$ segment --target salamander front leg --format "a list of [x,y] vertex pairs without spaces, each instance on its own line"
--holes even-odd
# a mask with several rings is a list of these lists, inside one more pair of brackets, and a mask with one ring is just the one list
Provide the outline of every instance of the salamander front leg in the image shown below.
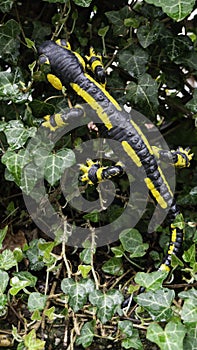
[[172,151],[167,150],[163,150],[156,147],[153,147],[153,150],[156,157],[157,158],[161,160],[167,162],[165,163],[170,163],[176,167],[179,168],[189,167],[190,165],[190,161],[192,160],[193,154],[194,153],[190,153],[191,151],[192,150],[188,147],[184,149],[184,148],[180,146],[176,149],[178,150],[170,150]]
[[121,176],[124,172],[124,168],[123,163],[119,162],[114,165],[110,166],[101,166],[100,162],[98,161],[95,162],[90,159],[87,159],[86,164],[87,165],[82,164],[80,165],[80,169],[83,173],[83,174],[80,178],[81,182],[86,182],[91,185],[96,184],[97,184],[108,179],[110,179],[116,176]]

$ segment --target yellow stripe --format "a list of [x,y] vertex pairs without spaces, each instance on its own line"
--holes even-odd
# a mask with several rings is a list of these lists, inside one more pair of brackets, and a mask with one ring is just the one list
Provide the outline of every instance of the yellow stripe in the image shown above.
[[122,141],[121,144],[122,142],[122,146],[124,150],[135,163],[139,168],[140,166],[141,168],[142,164],[139,157],[137,155],[134,149],[129,145],[127,141]]
[[[135,122],[132,120],[130,121],[131,123],[135,128],[143,141],[148,149],[149,150],[150,154],[154,154],[153,150],[146,137],[142,132]],[[160,167],[158,165],[158,170],[160,174],[160,176],[161,176],[164,183],[168,189],[169,192],[172,197],[173,197],[173,195],[168,183]]]
[[104,167],[102,167],[98,169],[96,173],[96,174],[98,181],[99,182],[100,182],[104,179],[102,179],[102,174]]
[[100,104],[88,93],[84,90],[77,84],[75,83],[70,83],[71,86],[77,93],[79,95],[96,111],[98,116],[102,121],[109,131],[112,127],[113,127],[110,121],[106,112],[104,112],[104,111]]
[[97,82],[90,76],[89,75],[85,73],[85,77],[96,85],[101,92],[102,90],[102,92],[107,98],[114,106],[118,111],[122,111],[122,109],[115,99]]
[[131,123],[137,131],[144,143],[149,151],[150,154],[153,154],[153,151],[147,139],[144,134],[143,134],[141,130],[133,120],[130,120]]
[[160,194],[158,190],[155,187],[153,183],[149,178],[145,178],[144,180],[148,188],[158,203],[163,209],[167,208],[167,204]]

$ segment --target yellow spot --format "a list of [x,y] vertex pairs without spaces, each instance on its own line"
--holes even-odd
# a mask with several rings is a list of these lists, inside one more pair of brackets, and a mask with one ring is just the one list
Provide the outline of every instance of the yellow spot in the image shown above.
[[[177,236],[177,232],[175,227],[172,231],[172,235],[171,238],[172,242],[176,242]],[[171,227],[172,229],[172,224]]]
[[102,107],[91,95],[81,88],[78,84],[74,83],[72,83],[70,84],[74,91],[76,91],[78,95],[82,97],[96,112],[98,116],[107,128],[109,131],[112,127],[112,125],[110,121],[106,112],[105,113]]
[[169,246],[168,253],[170,255],[172,255],[174,250],[174,244],[172,244]]
[[170,271],[170,267],[165,264],[162,264],[159,268],[160,272],[161,271],[169,272]]
[[159,205],[164,209],[167,208],[167,204],[163,198],[160,194],[158,190],[155,187],[153,183],[149,178],[145,178],[144,180],[148,188],[153,196],[156,200]]
[[56,75],[51,74],[47,74],[47,78],[49,82],[54,88],[58,90],[62,90],[63,87],[61,82],[60,79],[55,76]]
[[139,168],[140,166],[141,168],[142,164],[139,157],[138,156],[134,150],[128,143],[127,141],[122,141],[121,144],[122,142],[122,146],[124,150],[128,155],[134,162]]

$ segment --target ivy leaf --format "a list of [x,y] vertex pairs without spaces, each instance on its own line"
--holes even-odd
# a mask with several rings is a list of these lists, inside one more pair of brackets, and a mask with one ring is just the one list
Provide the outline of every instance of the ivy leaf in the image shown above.
[[188,102],[187,101],[186,107],[194,113],[196,114],[197,112],[197,89],[195,89],[193,95],[192,99]]
[[183,257],[184,261],[189,262],[191,267],[192,266],[196,263],[196,246],[194,243],[188,250],[184,251]]
[[78,336],[76,341],[76,345],[80,345],[81,344],[84,348],[88,348],[91,344],[93,340],[94,334],[94,329],[97,321],[93,320],[92,321],[86,322],[83,326],[80,333],[80,336]]
[[188,36],[184,35],[175,36],[171,35],[166,35],[166,32],[162,38],[162,45],[164,45],[164,50],[166,54],[172,62],[181,63],[182,65],[182,58],[184,58],[188,56],[193,47],[192,41],[190,40]]
[[164,321],[169,319],[172,315],[171,303],[172,303],[175,294],[173,290],[169,290],[163,288],[163,289],[155,291],[156,292],[149,292],[141,294],[137,296],[137,302],[146,309],[154,320],[160,321]]
[[139,78],[138,83],[132,82],[130,82],[127,86],[126,90],[126,94],[127,100],[131,102],[132,104],[136,106],[148,115],[150,115],[154,116],[159,104],[158,99],[158,86],[155,80],[148,74],[144,74]]
[[14,20],[12,19],[8,21],[5,24],[0,27],[0,46],[1,56],[6,59],[10,60],[14,63],[18,62],[17,61],[17,58],[19,55],[20,40],[19,37],[20,31],[20,27],[18,23]]
[[12,279],[11,277],[10,284],[12,288],[10,288],[9,293],[14,296],[21,290],[27,287],[28,285],[29,287],[29,281],[27,280],[21,280],[16,276],[15,275]]
[[39,340],[41,339],[36,338],[36,334],[35,329],[32,329],[28,334],[24,336],[24,341],[25,347],[29,350],[44,350],[45,348],[45,341]]
[[180,298],[185,299],[182,310],[181,314],[181,318],[183,319],[185,323],[191,323],[196,322],[197,324],[197,291],[193,288],[190,290],[181,292],[179,295]]
[[14,179],[15,183],[19,186],[21,185],[21,178],[22,170],[25,164],[25,161],[29,162],[28,161],[27,157],[26,159],[26,154],[25,150],[21,150],[17,153],[16,153],[12,151],[7,151],[2,157],[2,163],[5,164],[9,172],[12,176],[13,177],[12,180]]
[[125,18],[129,17],[130,13],[129,8],[130,7],[126,6],[124,7],[118,11],[113,11],[105,12],[105,14],[108,19],[110,23],[112,23],[113,34],[116,36],[120,36],[118,35],[124,36],[128,32],[128,28],[125,25]]
[[24,92],[20,90],[20,81],[23,81],[23,77],[19,69],[18,68],[14,71],[16,72],[1,71],[0,74],[0,100],[7,101],[11,101],[15,103],[21,103],[27,101],[28,97],[29,97],[29,93],[24,93]]
[[185,325],[187,332],[183,343],[184,347],[182,347],[186,350],[193,350],[197,349],[197,336],[196,338],[197,330],[197,323],[195,322],[193,323],[186,323]]
[[45,166],[45,177],[48,182],[52,185],[53,185],[60,179],[63,174],[64,170],[69,167],[75,163],[75,155],[73,151],[69,149],[65,149],[57,152],[48,156],[47,159]]
[[145,73],[147,69],[147,65],[149,56],[147,52],[141,48],[137,47],[138,48],[130,48],[130,50],[125,50],[120,53],[119,56],[120,67],[128,71],[128,72],[131,76],[136,78],[139,77]]
[[87,300],[87,293],[86,289],[81,282],[76,282],[70,278],[64,278],[61,284],[61,288],[66,295],[69,295],[70,299],[69,300],[70,307],[72,308],[74,312],[76,312],[82,308],[86,302]]
[[31,127],[27,129],[26,129],[21,121],[17,120],[13,120],[9,122],[8,122],[5,129],[4,130],[5,136],[6,134],[7,141],[9,145],[11,150],[16,150],[24,146],[28,139],[34,136],[36,132],[36,128],[35,127]]
[[156,41],[162,29],[162,26],[160,22],[154,22],[152,26],[149,24],[142,26],[141,25],[137,31],[137,36],[140,43],[143,48],[146,48]]
[[82,275],[83,278],[87,278],[89,273],[90,272],[92,268],[91,265],[79,265],[78,267],[78,271],[80,271]]
[[13,5],[14,1],[15,0],[4,0],[0,5],[0,11],[4,12],[2,13],[8,12],[10,11]]
[[143,243],[141,234],[139,232],[137,229],[124,229],[120,234],[119,238],[125,251],[129,252],[131,258],[139,257],[143,256],[146,252],[146,249],[148,249],[148,244]]
[[162,9],[166,14],[177,22],[182,20],[191,13],[195,3],[195,0],[178,0],[180,1],[174,0],[145,0],[147,3],[162,7]]
[[90,292],[89,298],[90,302],[95,306],[97,306],[97,316],[99,320],[103,323],[105,323],[109,320],[111,319],[115,312],[119,310],[120,307],[123,300],[123,296],[120,292],[116,290],[112,290],[107,293],[102,293],[102,292],[98,290],[94,290],[91,294]]
[[113,257],[103,264],[102,269],[105,273],[114,275],[115,276],[121,276],[124,272],[122,261],[122,259],[120,258]]
[[0,269],[7,270],[8,270],[17,265],[17,264],[16,260],[12,251],[8,249],[5,249],[0,255]]
[[7,272],[0,270],[0,295],[3,294],[7,287],[9,280],[9,276]]
[[14,273],[14,276],[18,276],[16,277],[21,281],[27,281],[29,286],[34,287],[35,287],[37,281],[37,277],[32,275],[30,272],[26,271],[22,271]]
[[28,308],[31,312],[37,310],[43,310],[45,306],[47,300],[47,296],[37,292],[33,292],[29,295],[28,302]]
[[157,271],[155,271],[151,273],[138,272],[135,277],[135,282],[141,286],[145,287],[147,290],[151,290],[154,291],[162,288],[162,284],[163,282],[166,278],[168,274],[167,272]]
[[185,327],[181,323],[179,320],[175,321],[170,321],[166,326],[164,330],[162,328],[159,324],[153,323],[150,324],[147,331],[147,339],[157,344],[161,350],[183,350],[183,341],[186,331]]
[[79,6],[85,7],[89,7],[92,1],[93,0],[74,0],[74,3]]

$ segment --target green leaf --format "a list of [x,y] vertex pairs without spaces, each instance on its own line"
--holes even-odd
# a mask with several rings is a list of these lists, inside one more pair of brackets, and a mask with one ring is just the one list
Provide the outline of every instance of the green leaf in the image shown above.
[[122,340],[121,343],[122,347],[126,349],[132,349],[143,350],[143,346],[139,336],[139,333],[137,329],[135,329],[134,328],[132,337],[128,337]]
[[0,11],[4,12],[2,13],[8,12],[10,11],[13,5],[14,1],[15,0],[3,0],[1,4],[0,2]]
[[197,113],[197,89],[194,89],[192,100],[191,98],[189,102],[187,102],[186,107],[194,113]]
[[102,37],[106,37],[105,36],[107,33],[109,29],[109,26],[107,26],[100,28],[98,31],[98,35]]
[[21,72],[19,68],[18,68],[14,71],[16,72],[1,71],[0,74],[0,100],[7,101],[11,101],[15,103],[21,103],[27,101],[28,97],[29,97],[29,93],[26,93],[20,90],[20,83],[21,79],[23,82],[23,78]]
[[91,320],[93,321],[86,322],[83,326],[80,332],[80,336],[78,336],[76,341],[76,345],[80,345],[80,344],[85,348],[89,347],[91,344],[93,340],[94,335],[94,331],[96,323],[96,321],[95,320]]
[[111,248],[111,250],[115,256],[117,258],[121,258],[124,254],[124,250],[121,244],[120,246],[114,247]]
[[103,264],[102,269],[105,273],[114,275],[115,276],[121,276],[124,272],[122,260],[121,258],[111,257],[113,258],[111,258]]
[[128,101],[129,101],[143,111],[147,113],[147,115],[151,115],[154,116],[157,110],[159,104],[158,99],[158,86],[155,80],[148,74],[144,74],[139,78],[138,83],[132,82],[131,82],[127,85],[126,92],[126,96]]
[[185,262],[189,262],[191,267],[192,266],[196,263],[196,246],[194,243],[188,250],[184,251],[183,258]]
[[0,294],[3,294],[7,287],[9,280],[9,276],[7,272],[0,270]]
[[141,76],[146,72],[147,68],[148,59],[149,57],[147,52],[141,48],[137,47],[138,48],[132,48],[122,51],[119,55],[119,57],[120,67],[128,71],[129,74],[133,77],[137,78]]
[[16,153],[12,151],[8,151],[3,155],[1,160],[3,164],[5,164],[9,172],[12,176],[13,177],[12,180],[14,180],[17,185],[20,186],[21,184],[21,179],[22,171],[24,167],[25,163],[29,161],[26,156],[26,151],[22,149],[17,153]]
[[154,291],[162,288],[162,284],[163,282],[166,278],[168,274],[167,272],[157,271],[155,271],[151,273],[138,272],[135,277],[135,282],[141,286],[145,287],[148,291]]
[[32,275],[30,272],[26,271],[19,271],[21,272],[16,272],[15,271],[14,276],[18,276],[17,277],[20,281],[24,281],[28,282],[28,286],[33,287],[35,287],[37,281],[37,277]]
[[166,32],[162,38],[162,44],[164,45],[164,49],[166,54],[172,62],[181,63],[182,63],[182,58],[184,58],[188,56],[193,48],[193,46],[192,42],[189,38],[188,36],[184,35],[174,36],[170,34],[171,35],[166,35]]
[[78,271],[80,271],[82,275],[83,278],[87,278],[90,271],[91,271],[92,267],[89,265],[79,265],[78,267]]
[[61,177],[62,176],[65,169],[70,167],[71,166],[75,163],[75,155],[73,151],[69,149],[64,149],[66,150],[61,150],[48,156],[47,159],[45,166],[45,177],[48,182],[52,185],[54,185]]
[[195,321],[194,323],[190,323],[186,324],[185,325],[187,331],[186,335],[184,339],[183,345],[184,345],[183,349],[186,350],[196,350],[197,348],[197,336],[196,338],[197,330],[197,324]]
[[187,323],[191,323],[196,322],[197,324],[197,299],[195,300],[195,304],[193,299],[186,299],[184,302],[182,309],[181,316],[182,320]]
[[124,229],[120,234],[119,238],[125,251],[129,252],[130,253],[130,257],[133,258],[142,256],[146,253],[146,249],[148,249],[148,244],[144,244],[142,240],[142,236],[141,235],[137,229]]
[[69,295],[70,296],[69,303],[70,307],[72,308],[74,312],[76,312],[82,308],[84,308],[83,307],[87,301],[87,295],[86,290],[80,283],[76,282],[74,286],[71,287]]
[[90,292],[89,298],[90,302],[95,306],[97,306],[97,316],[99,320],[103,323],[105,323],[109,320],[111,319],[115,312],[117,312],[121,306],[122,300],[123,302],[123,297],[121,293],[119,291],[115,290],[111,290],[107,293],[102,293],[102,292],[98,290],[94,290],[91,294]]
[[85,7],[89,7],[92,1],[93,0],[74,0],[74,3],[79,6]]
[[118,328],[122,333],[128,337],[131,337],[133,333],[133,326],[132,322],[126,320],[124,321],[118,321]]
[[11,277],[10,284],[13,287],[11,288],[10,288],[9,292],[11,295],[15,295],[21,290],[28,286],[29,286],[29,281],[27,280],[21,280],[16,276],[12,278]]
[[164,330],[163,330],[159,324],[153,323],[148,326],[147,335],[147,339],[157,344],[161,350],[183,350],[183,341],[186,331],[185,327],[183,326],[179,320],[175,321],[170,321],[166,326]]
[[0,247],[1,247],[3,242],[8,230],[8,226],[7,225],[2,229],[0,229]]
[[65,278],[61,283],[61,288],[66,295],[69,295],[70,299],[69,300],[69,304],[75,313],[76,312],[82,308],[86,302],[87,300],[87,293],[86,289],[83,284],[84,283],[76,282],[70,278]]
[[147,3],[162,7],[162,9],[168,16],[177,21],[177,22],[182,20],[191,13],[195,3],[195,0],[145,0]]
[[124,320],[126,321],[119,321],[118,324],[118,329],[120,330],[123,337],[123,339],[121,342],[122,347],[126,349],[135,349],[142,350],[143,348],[142,344],[140,340],[138,330],[134,329],[133,330],[133,325],[131,321]]
[[43,310],[46,304],[47,298],[47,296],[37,292],[33,292],[29,295],[28,302],[28,308],[31,312],[37,310]]
[[6,315],[7,311],[7,302],[8,300],[7,295],[3,294],[0,293],[0,317],[2,318]]
[[89,220],[93,222],[99,222],[100,217],[100,213],[96,210],[93,211],[87,214],[83,215],[83,218],[87,220]]
[[149,292],[141,294],[137,296],[137,302],[147,310],[154,320],[161,321],[169,320],[172,315],[172,313],[171,304],[175,295],[174,291],[172,290],[164,289],[163,287],[163,289],[155,291],[156,292]]
[[24,336],[24,343],[27,349],[28,350],[44,350],[45,348],[45,341],[39,340],[41,339],[36,338],[36,334],[35,329],[32,329],[28,334]]
[[17,263],[14,257],[14,255],[12,251],[8,249],[5,249],[0,255],[0,269],[7,270],[8,270],[13,267],[17,265]]
[[20,30],[20,26],[15,20],[11,19],[10,20],[0,27],[0,46],[1,56],[5,59],[11,60],[12,62],[16,63],[19,55],[20,39],[19,40]]
[[91,264],[92,258],[92,254],[95,253],[95,249],[93,253],[91,248],[84,248],[82,252],[81,251],[79,255],[81,260],[81,261],[86,264]]
[[159,35],[162,28],[162,26],[160,22],[154,22],[152,26],[149,24],[142,26],[141,25],[137,31],[137,36],[140,43],[143,48],[146,48],[156,41]]
[[6,134],[7,141],[9,145],[11,150],[16,150],[24,146],[28,139],[34,136],[36,132],[36,128],[35,127],[25,128],[22,122],[18,120],[13,120],[9,122],[8,122],[6,127],[4,130],[5,136]]
[[110,23],[112,23],[113,32],[114,36],[124,36],[128,32],[128,28],[125,25],[125,18],[129,17],[130,13],[129,8],[130,7],[126,6],[124,7],[118,11],[113,11],[105,12],[105,14],[108,19]]

